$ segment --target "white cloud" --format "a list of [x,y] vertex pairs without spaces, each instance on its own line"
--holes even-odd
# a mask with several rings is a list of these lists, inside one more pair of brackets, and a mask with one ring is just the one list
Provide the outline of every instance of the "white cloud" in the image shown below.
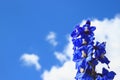
[[50,71],[45,70],[43,75],[42,76],[43,80],[74,80],[74,77],[76,73],[74,66],[74,63],[72,61],[68,61],[64,63],[62,67],[53,66]]
[[[76,74],[75,65],[73,61],[72,60],[72,56],[73,52],[72,47],[72,43],[70,39],[71,38],[68,38],[69,42],[66,46],[62,52],[63,53],[57,52],[55,52],[56,58],[61,61],[64,60],[64,62],[62,66],[60,67],[56,66],[52,66],[51,70],[49,70],[51,71],[45,70],[42,76],[43,80],[74,80],[75,74]],[[58,56],[62,56],[63,58],[62,59],[58,58]]]
[[72,60],[73,55],[72,57],[73,52],[72,47],[73,49],[73,43],[72,45],[71,37],[69,36],[67,37],[68,41],[68,44],[65,46],[63,51],[61,52],[59,52],[55,51],[54,54],[59,61],[61,62],[65,62],[71,60]]
[[49,33],[46,38],[47,41],[49,41],[49,43],[53,45],[54,46],[55,46],[59,43],[56,41],[56,34],[53,32],[49,32]]
[[68,60],[65,54],[64,54],[60,52],[54,52],[54,54],[58,60],[62,63],[66,61],[67,60]]
[[31,65],[35,66],[36,70],[40,70],[41,68],[41,66],[38,61],[39,61],[39,57],[35,54],[30,54],[27,53],[23,54],[20,58],[20,59],[23,63],[25,66],[33,66]]
[[[95,35],[96,41],[101,41],[99,42],[105,41],[107,42],[106,49],[107,49],[107,53],[106,55],[109,59],[111,62],[109,66],[110,66],[110,71],[112,70],[116,72],[117,75],[116,75],[114,80],[119,80],[120,76],[120,52],[119,54],[120,50],[120,36],[119,38],[120,34],[120,17],[118,16],[114,17],[116,18],[111,19],[107,19],[107,18],[103,20],[100,21],[100,20],[95,19],[90,22],[93,24],[90,24],[97,27],[97,28],[95,32]],[[73,63],[72,58],[73,51],[72,48],[73,45],[72,44],[70,38],[68,38],[69,41],[67,45],[62,52],[64,57],[69,57],[70,59],[65,61],[62,66],[58,67],[53,65],[51,69],[49,70],[51,71],[45,70],[44,73],[42,75],[43,80],[74,80],[74,77],[76,73],[75,67],[75,63]],[[99,64],[99,66],[97,66],[97,70],[98,72],[101,71],[102,66],[107,67],[107,66],[103,64]],[[81,24],[84,24],[85,23],[84,19]],[[56,54],[56,58],[57,58],[61,61],[57,56]]]

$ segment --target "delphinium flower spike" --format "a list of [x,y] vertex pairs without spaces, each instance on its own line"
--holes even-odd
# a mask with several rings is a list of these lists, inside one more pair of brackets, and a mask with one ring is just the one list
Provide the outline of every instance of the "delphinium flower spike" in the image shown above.
[[105,47],[106,46],[106,42],[101,42],[103,43],[98,42],[94,42],[95,38],[94,36],[94,32],[96,29],[96,27],[95,26],[91,26],[91,24],[90,20],[87,20],[85,24],[81,28],[80,25],[76,25],[75,29],[74,30],[71,34],[72,40],[74,46],[73,47],[74,52],[73,55],[73,60],[76,64],[76,67],[77,71],[75,79],[78,80],[113,80],[115,75],[116,75],[116,73],[112,71],[109,72],[107,69],[103,68],[103,69],[102,73],[97,73],[97,71],[95,71],[96,66],[98,63],[99,62],[104,63],[108,65],[110,62],[106,56],[105,57],[106,52]]

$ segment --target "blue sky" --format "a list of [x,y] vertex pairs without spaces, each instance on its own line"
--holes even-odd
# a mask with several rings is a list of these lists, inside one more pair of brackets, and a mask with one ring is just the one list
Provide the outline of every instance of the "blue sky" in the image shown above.
[[[118,0],[43,0],[0,0],[0,52],[0,71],[1,77],[0,75],[0,80],[42,80],[41,76],[44,72],[46,70],[50,70],[53,65],[61,66],[63,64],[57,60],[54,54],[55,51],[59,51],[59,52],[63,50],[65,46],[68,42],[66,38],[66,36],[70,34],[72,32],[74,25],[79,23],[83,21],[81,20],[88,19],[97,19],[102,20],[105,18],[110,19],[114,17],[118,14],[120,13],[120,1]],[[42,69],[36,70],[34,66],[29,66],[24,65],[20,58],[25,53],[30,54],[34,54],[38,56],[39,60],[38,61]],[[46,39],[48,34],[51,32],[54,32],[56,37],[52,37],[54,41],[52,42],[56,41],[58,43],[55,45],[51,45],[51,43],[49,43],[49,39]]]

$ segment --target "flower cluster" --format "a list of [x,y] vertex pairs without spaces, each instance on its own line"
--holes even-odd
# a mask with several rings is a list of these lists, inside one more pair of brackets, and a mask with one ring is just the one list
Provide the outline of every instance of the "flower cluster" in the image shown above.
[[[74,46],[73,49],[74,51],[73,56],[73,60],[76,64],[76,67],[77,71],[75,79],[78,80],[113,80],[115,75],[116,75],[115,72],[111,71],[109,72],[107,69],[103,68],[102,73],[97,73],[95,69],[97,64],[100,63],[98,62],[104,63],[108,65],[110,62],[106,56],[105,57],[106,52],[105,47],[106,47],[106,43],[105,42],[99,43],[101,42],[94,42],[95,38],[94,36],[94,32],[96,29],[96,27],[95,26],[91,26],[91,22],[88,20],[85,25],[84,24],[81,28],[80,25],[76,25],[75,29],[74,30],[71,34],[72,40]],[[108,67],[109,69],[109,66]]]

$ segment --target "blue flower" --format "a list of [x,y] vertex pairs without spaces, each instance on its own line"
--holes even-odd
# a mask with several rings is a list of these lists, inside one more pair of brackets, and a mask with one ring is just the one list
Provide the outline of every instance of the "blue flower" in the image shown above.
[[73,57],[73,61],[76,62],[80,61],[82,54],[80,50],[78,49],[74,51]]
[[106,43],[105,42],[99,43],[101,42],[96,42],[96,45],[94,46],[95,52],[94,51],[95,57],[95,58],[99,60],[101,63],[106,63],[108,65],[110,62],[106,56],[104,56],[106,53],[105,46],[106,48]]
[[82,32],[82,28],[78,25],[77,24],[74,30],[71,34],[71,37],[75,38],[79,36]]
[[88,65],[88,64],[85,58],[81,59],[80,61],[76,62],[76,69],[80,70],[81,68],[85,70]]
[[72,39],[72,41],[75,47],[81,47],[82,43],[82,39],[80,38],[76,39]]
[[97,71],[95,71],[96,66],[98,63],[99,62],[104,63],[108,65],[110,62],[106,56],[105,57],[106,52],[105,47],[106,47],[106,43],[104,42],[101,43],[97,41],[95,45],[94,40],[95,40],[94,33],[94,32],[96,28],[97,27],[91,26],[91,24],[90,20],[88,20],[85,25],[84,24],[81,28],[80,25],[78,25],[74,28],[76,29],[71,33],[72,41],[74,46],[73,49],[74,51],[73,56],[73,60],[76,64],[76,67],[77,71],[75,79],[78,80],[113,80],[115,75],[116,75],[115,72],[111,71],[110,72],[106,69],[104,67],[102,73],[97,73]]
[[87,37],[91,37],[94,36],[93,30],[94,32],[96,29],[96,27],[92,26],[90,26],[90,21],[88,20],[84,26],[83,24],[82,31],[83,31],[82,34],[81,34],[83,38]]
[[84,27],[80,27],[79,25],[76,26],[74,31],[71,33],[71,37],[76,38],[79,36],[83,39],[84,39],[88,42],[92,39],[93,40],[95,38],[92,38],[94,35],[93,31],[96,29],[94,26],[90,26],[90,21],[88,20],[85,25],[82,26]]
[[108,65],[110,62],[106,56],[104,56],[98,59],[101,63],[106,63]]
[[113,80],[116,74],[115,72],[111,71],[109,72],[107,69],[103,68],[102,70],[102,74],[101,75],[97,75],[97,76],[96,80]]
[[102,56],[102,55],[106,53],[106,52],[105,48],[106,44],[105,42],[101,43],[100,42],[96,42],[96,45],[94,46],[95,52],[96,53],[94,53],[96,58],[98,58]]
[[109,72],[107,69],[103,68],[102,73],[102,75],[107,77],[109,79],[113,79],[116,74],[115,72],[111,71]]
[[78,61],[83,58],[86,58],[87,61],[90,61],[92,59],[92,55],[93,49],[91,45],[85,45],[83,46],[82,46],[76,49],[74,49],[73,60],[74,61]]

